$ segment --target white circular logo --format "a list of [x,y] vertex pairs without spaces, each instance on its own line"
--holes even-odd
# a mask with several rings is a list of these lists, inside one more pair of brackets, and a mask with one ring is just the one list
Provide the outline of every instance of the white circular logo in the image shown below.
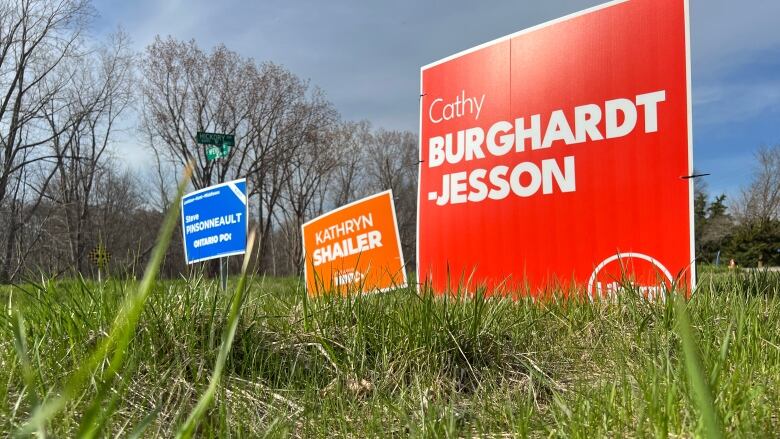
[[[673,284],[673,279],[671,273],[658,261],[650,256],[641,253],[633,252],[626,252],[622,253],[618,253],[603,260],[594,270],[589,279],[587,289],[590,299],[594,301],[594,287],[596,287],[596,293],[604,293],[602,292],[612,293],[616,292],[620,287],[618,282],[614,282],[605,286],[597,280],[599,273],[610,263],[617,261],[621,264],[621,272],[625,272],[623,262],[629,259],[636,258],[650,263],[662,273],[669,282],[670,288]],[[639,285],[640,291],[646,292],[648,297],[654,297],[658,295],[665,298],[665,289],[663,285],[643,286]]]

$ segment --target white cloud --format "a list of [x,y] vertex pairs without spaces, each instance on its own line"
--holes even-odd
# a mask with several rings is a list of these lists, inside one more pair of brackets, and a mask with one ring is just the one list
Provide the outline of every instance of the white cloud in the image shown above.
[[755,82],[739,83],[726,82],[704,85],[694,88],[694,115],[696,122],[704,125],[721,124],[749,119],[760,115],[765,112],[770,111],[778,112],[780,108],[780,79]]
[[691,22],[691,47],[694,78],[699,77],[705,78],[720,75],[740,65],[749,64],[754,61],[756,54],[764,53],[773,48],[780,48],[780,32],[778,32],[778,17],[780,17],[780,0],[755,0],[745,1],[723,0],[690,0]]

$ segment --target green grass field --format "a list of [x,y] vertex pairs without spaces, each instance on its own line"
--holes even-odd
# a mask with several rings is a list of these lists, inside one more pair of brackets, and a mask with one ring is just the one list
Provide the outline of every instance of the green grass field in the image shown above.
[[172,208],[167,215],[141,281],[110,281],[100,285],[77,280],[63,281],[43,280],[14,287],[1,287],[0,337],[0,429],[10,435],[48,437],[375,437],[560,436],[564,437],[633,436],[768,437],[780,430],[780,316],[780,273],[754,271],[702,273],[698,289],[687,302],[671,294],[668,300],[650,302],[628,289],[614,301],[593,303],[586,300],[518,300],[453,295],[441,297],[412,287],[368,296],[307,298],[298,280],[246,278],[246,264],[225,294],[215,282],[198,278],[176,281],[155,280],[176,223],[178,211]]
[[[554,436],[566,437],[685,436],[769,437],[780,432],[780,275],[772,272],[718,273],[703,273],[699,288],[686,305],[691,331],[679,326],[683,310],[674,300],[650,303],[627,292],[617,302],[592,304],[586,301],[542,302],[432,296],[412,288],[363,297],[307,299],[296,279],[250,279],[220,381],[201,415],[189,420],[196,437],[381,437]],[[47,282],[2,290],[2,336],[0,340],[0,430],[9,434],[25,428],[53,437],[168,437],[188,434],[184,427],[201,397],[206,394],[225,333],[234,289],[220,294],[215,281],[195,279],[154,283],[123,351],[119,342],[100,351],[123,303],[139,286],[132,282],[110,281],[103,285],[76,281]],[[26,424],[34,412],[64,394],[63,403],[39,421]],[[694,357],[686,357],[684,339],[691,336]]]

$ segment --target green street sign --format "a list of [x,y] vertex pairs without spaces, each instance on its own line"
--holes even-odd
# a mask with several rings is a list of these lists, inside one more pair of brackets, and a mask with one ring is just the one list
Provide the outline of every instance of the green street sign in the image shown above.
[[206,147],[206,155],[207,161],[212,161],[218,158],[222,157],[222,149],[219,147],[212,145]]
[[212,133],[206,132],[197,132],[196,137],[197,143],[207,145],[205,152],[206,154],[207,161],[212,161],[219,158],[228,156],[230,147],[235,146],[235,136],[232,134]]
[[207,161],[212,161],[218,158],[227,157],[230,151],[230,147],[227,143],[223,143],[221,146],[215,145],[208,145],[205,150]]
[[196,137],[197,143],[201,144],[212,145],[222,145],[235,146],[235,136],[231,134],[211,133],[207,132],[197,132]]

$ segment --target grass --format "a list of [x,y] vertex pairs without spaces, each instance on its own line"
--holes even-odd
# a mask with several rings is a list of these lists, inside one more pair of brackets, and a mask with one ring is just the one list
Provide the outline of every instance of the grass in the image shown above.
[[[475,435],[557,437],[639,436],[768,437],[780,430],[780,274],[749,271],[732,273],[706,272],[691,300],[649,303],[628,292],[614,303],[513,301],[481,297],[437,297],[408,288],[372,296],[307,298],[298,279],[248,279],[246,287],[221,292],[216,282],[200,278],[153,282],[120,365],[105,354],[57,412],[34,426],[38,433],[52,437],[99,436],[168,437],[189,432],[198,437],[376,436],[459,437]],[[0,346],[0,431],[19,432],[41,406],[59,399],[74,375],[108,338],[119,311],[139,287],[134,282],[114,280],[98,285],[87,281],[46,281],[0,290],[2,308]],[[244,312],[236,313],[236,293],[246,291],[239,301]],[[232,344],[221,343],[232,327]],[[198,404],[208,394],[214,400]]]

